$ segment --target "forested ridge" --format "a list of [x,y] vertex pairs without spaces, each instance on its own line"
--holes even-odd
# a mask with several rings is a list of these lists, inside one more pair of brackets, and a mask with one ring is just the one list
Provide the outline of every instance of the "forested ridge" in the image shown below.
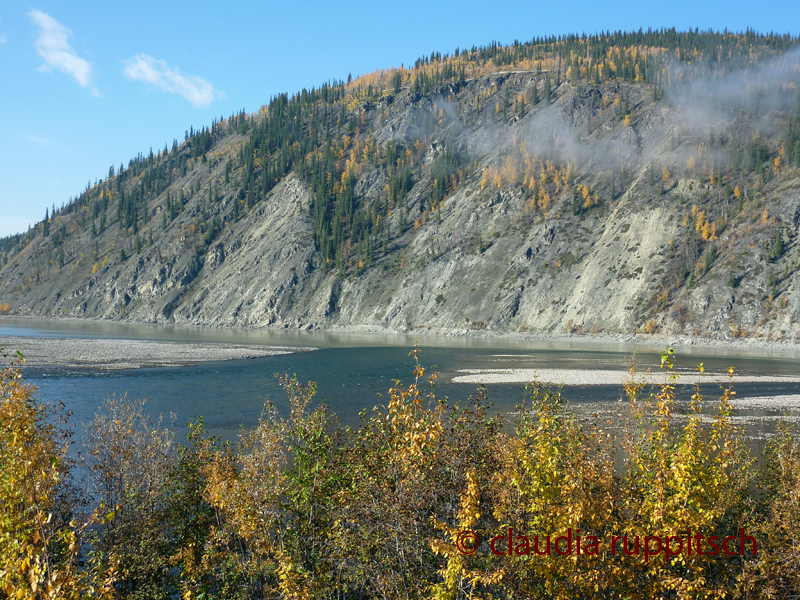
[[[309,295],[269,307],[265,324],[328,326],[337,322],[342,290],[373,270],[398,275],[407,262],[422,265],[418,239],[438,240],[433,228],[465,231],[459,244],[444,242],[426,254],[431,262],[464,244],[483,255],[499,236],[513,236],[525,247],[535,231],[571,224],[593,231],[641,210],[663,209],[682,222],[663,246],[659,276],[619,321],[618,329],[707,331],[685,315],[692,291],[713,267],[731,290],[759,275],[766,279],[770,304],[782,294],[792,311],[795,220],[792,194],[800,160],[800,97],[795,36],[770,34],[661,30],[560,36],[424,55],[412,67],[386,70],[274,97],[255,113],[237,113],[128,161],[61,207],[53,207],[32,230],[0,240],[0,295],[12,312],[157,320],[192,320],[214,324],[210,316],[196,315],[184,304],[191,292],[160,292],[146,302],[134,284],[121,294],[129,298],[109,310],[86,300],[94,283],[128,276],[132,259],[146,258],[156,279],[203,287],[203,277],[240,247],[270,197],[288,207],[278,184],[297,181],[312,239],[302,275],[295,270],[281,289],[300,288],[309,272],[329,283],[328,307],[317,320],[308,317],[320,300]],[[498,192],[506,220],[493,219],[476,235],[455,222],[464,201],[483,202]],[[771,266],[762,274],[721,267],[719,258],[734,258],[735,240],[745,235],[762,249]],[[502,325],[506,329],[591,329],[594,324],[567,317],[545,322],[524,318]],[[779,317],[762,307],[711,331],[716,336],[754,328]],[[581,251],[572,240],[554,256],[535,261],[537,268],[547,272],[581,263]],[[498,316],[490,314],[466,324],[498,322]],[[692,120],[711,115],[706,126],[694,128]],[[77,287],[63,290],[66,270]],[[795,335],[791,328],[779,327],[774,336]],[[386,317],[367,321],[397,327]],[[453,313],[441,327],[454,327]]]

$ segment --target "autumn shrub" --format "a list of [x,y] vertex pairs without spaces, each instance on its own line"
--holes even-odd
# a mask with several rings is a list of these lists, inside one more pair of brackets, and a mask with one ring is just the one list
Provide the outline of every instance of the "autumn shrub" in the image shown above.
[[[619,519],[615,511],[619,484],[614,465],[612,447],[600,428],[586,427],[567,406],[561,392],[533,383],[526,388],[529,405],[524,405],[516,422],[516,435],[509,446],[499,483],[507,490],[504,502],[494,508],[497,520],[531,540],[530,552],[505,559],[503,579],[498,584],[508,597],[559,598],[588,597],[597,592],[608,592],[617,583],[606,552],[573,556],[574,550],[560,557],[554,540],[570,531],[582,536],[594,535],[601,540]],[[537,555],[536,535],[543,540],[540,548],[547,554]]]
[[[621,430],[613,435],[604,423],[582,422],[565,402],[560,391],[536,384],[528,386],[528,405],[520,408],[515,434],[497,448],[502,464],[487,490],[468,477],[465,482],[460,511],[447,531],[450,540],[434,539],[432,546],[447,557],[443,581],[432,588],[438,598],[468,597],[472,594],[512,598],[589,598],[728,597],[736,587],[741,558],[679,554],[668,560],[663,552],[647,558],[642,549],[630,555],[621,548],[622,536],[643,541],[649,535],[663,540],[702,533],[706,536],[734,534],[751,524],[746,496],[749,460],[729,419],[731,388],[725,387],[710,428],[703,426],[700,415],[702,400],[699,389],[695,390],[686,422],[677,428],[672,414],[675,402],[675,376],[671,351],[664,354],[665,382],[642,399],[643,385],[631,381]],[[462,529],[474,530],[483,544],[473,556],[457,556],[452,544]],[[487,542],[508,531],[514,540],[502,541],[502,557],[493,556],[495,550]],[[596,545],[578,556],[576,535],[582,536],[584,545],[594,537]],[[572,550],[560,552],[557,538],[565,535],[560,549],[568,550],[572,534]],[[615,551],[611,548],[615,535],[620,541]]]
[[203,560],[209,566],[224,560],[219,551],[221,542],[235,557],[236,566],[228,575],[239,579],[243,597],[267,597],[310,598],[319,597],[332,588],[335,571],[332,564],[331,533],[334,529],[333,506],[342,477],[341,462],[337,460],[341,447],[332,418],[324,406],[309,410],[315,391],[314,385],[303,386],[294,378],[283,377],[281,381],[290,403],[291,413],[288,419],[280,417],[274,405],[268,404],[256,428],[242,437],[235,452],[218,452],[206,469],[207,484],[204,493],[219,516],[219,523],[214,532],[216,544]]
[[789,426],[783,422],[779,428],[777,435],[767,442],[765,453],[766,467],[762,483],[764,492],[753,515],[751,526],[761,545],[759,560],[747,562],[740,578],[739,590],[743,598],[800,598],[800,445]]
[[106,562],[112,556],[119,566],[115,588],[120,597],[151,600],[170,598],[176,582],[169,566],[170,548],[170,516],[167,510],[176,468],[176,459],[172,431],[158,419],[154,421],[144,411],[144,400],[130,400],[124,396],[105,400],[101,410],[86,428],[83,466],[92,483],[91,496],[97,503],[101,519],[92,529],[92,545],[97,557]]
[[[352,484],[344,493],[337,533],[340,553],[351,556],[343,575],[349,589],[360,597],[418,598],[440,589],[440,575],[449,581],[462,557],[447,542],[431,543],[449,529],[468,484],[486,490],[487,500],[492,501],[491,482],[501,466],[502,422],[498,417],[489,417],[484,393],[480,392],[473,403],[451,405],[435,395],[435,374],[424,380],[425,369],[417,362],[413,382],[405,387],[398,380],[390,390],[388,404],[363,413],[361,425],[348,448],[349,471],[354,475]],[[442,565],[436,555],[446,557],[448,562]],[[472,518],[461,514],[461,524]]]
[[390,391],[388,404],[363,413],[361,426],[353,431],[343,431],[323,406],[309,410],[315,389],[289,377],[280,378],[292,409],[286,420],[269,404],[256,429],[243,436],[235,452],[219,452],[205,468],[207,482],[205,494],[219,518],[214,536],[227,550],[208,542],[201,562],[212,566],[222,553],[235,556],[244,597],[322,598],[345,597],[419,598],[427,596],[441,569],[429,540],[439,532],[440,521],[458,501],[466,475],[471,474],[487,485],[500,465],[495,441],[503,429],[500,420],[488,418],[485,405],[449,406],[434,395],[432,386],[425,392],[424,368],[417,364],[414,383],[404,387],[397,381]]
[[[314,406],[315,386],[287,376],[280,377],[290,408],[286,417],[268,402],[256,427],[230,444],[206,433],[201,419],[191,425],[187,442],[178,447],[168,426],[147,416],[140,401],[109,399],[86,432],[84,465],[96,485],[84,502],[96,503],[95,515],[80,527],[60,516],[63,446],[18,370],[5,370],[2,378],[1,443],[0,597],[75,598],[296,599],[623,598],[787,598],[798,594],[798,531],[800,527],[800,445],[786,427],[766,444],[766,471],[757,471],[731,418],[733,391],[729,380],[717,402],[706,408],[698,386],[687,403],[678,400],[672,350],[662,354],[663,382],[651,388],[632,371],[615,419],[588,418],[570,407],[560,390],[533,382],[511,422],[492,412],[484,388],[466,403],[455,403],[436,394],[436,374],[428,375],[417,359],[411,384],[394,381],[385,404],[363,411],[359,427],[343,429],[324,405]],[[758,541],[758,554],[738,556],[656,552],[644,555],[644,536],[686,541],[689,536],[738,535],[741,530]],[[465,547],[463,531],[475,536]]]
[[0,598],[112,598],[115,574],[114,561],[105,566],[93,560],[79,561],[81,538],[92,519],[80,525],[70,518],[78,513],[78,506],[64,506],[64,480],[69,474],[65,464],[66,446],[45,407],[36,400],[34,387],[23,383],[20,368],[23,359],[19,354],[19,359],[0,371]]
[[[701,415],[703,400],[699,386],[695,387],[688,409],[688,415],[680,426],[674,419],[676,378],[671,349],[662,354],[662,367],[665,371],[665,380],[648,399],[646,410],[636,415],[634,429],[627,436],[626,451],[629,457],[622,478],[621,492],[623,515],[620,534],[659,537],[664,540],[676,537],[687,547],[687,536],[724,536],[737,534],[748,526],[749,505],[746,493],[752,476],[749,454],[739,433],[730,422],[731,400],[734,394],[730,384],[724,386],[710,426],[704,426]],[[663,552],[643,562],[641,556],[621,557],[619,578],[635,587],[634,599],[670,594],[680,598],[727,597],[735,586],[737,573],[741,570],[742,557],[731,558],[721,553],[712,556],[707,542],[700,541],[705,547],[706,554],[684,552],[668,560]],[[628,385],[629,407],[636,411],[637,387]]]
[[168,508],[170,519],[171,546],[170,565],[177,571],[176,578],[181,598],[219,598],[234,599],[247,597],[248,583],[242,564],[240,540],[227,528],[223,527],[223,511],[213,505],[207,491],[210,481],[209,477],[216,471],[211,465],[231,464],[233,449],[231,443],[222,443],[219,437],[209,435],[205,429],[203,419],[189,424],[190,430],[186,444],[178,448],[178,463],[172,477]]

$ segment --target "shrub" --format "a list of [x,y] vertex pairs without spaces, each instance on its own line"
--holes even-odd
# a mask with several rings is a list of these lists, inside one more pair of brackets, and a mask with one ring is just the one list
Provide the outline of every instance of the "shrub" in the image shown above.
[[[257,427],[231,445],[207,434],[201,420],[193,424],[187,445],[175,449],[170,429],[143,413],[143,402],[111,399],[89,427],[86,444],[99,507],[83,528],[58,518],[63,449],[42,408],[14,368],[2,373],[0,476],[3,494],[0,518],[0,597],[231,598],[593,598],[787,598],[798,593],[797,531],[800,527],[800,446],[785,426],[766,446],[766,471],[757,471],[730,416],[733,391],[729,381],[707,418],[699,386],[695,388],[684,419],[675,419],[677,378],[671,349],[662,354],[663,382],[649,389],[632,372],[615,420],[582,419],[558,390],[533,382],[509,429],[502,417],[491,415],[484,388],[467,403],[451,403],[435,394],[436,374],[429,376],[417,360],[412,384],[393,383],[387,404],[363,412],[360,427],[342,429],[324,406],[312,407],[316,388],[284,375],[280,381],[289,399],[290,415],[284,419],[269,402]],[[709,551],[708,536],[738,535],[740,531],[757,539],[758,557],[656,552],[645,555],[646,536],[684,545],[688,536]],[[461,534],[468,529],[477,537],[476,553],[464,553]],[[581,535],[582,554],[563,551]],[[492,550],[508,551],[507,532],[512,536],[511,556],[497,557]],[[73,499],[72,510],[90,498]]]

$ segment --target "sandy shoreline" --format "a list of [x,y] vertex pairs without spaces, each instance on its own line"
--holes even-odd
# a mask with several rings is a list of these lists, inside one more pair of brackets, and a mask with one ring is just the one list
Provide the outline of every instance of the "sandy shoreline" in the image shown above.
[[[622,385],[630,376],[627,370],[541,369],[521,369],[465,369],[457,371],[464,374],[452,378],[452,383],[491,384],[514,384],[531,382],[537,380],[543,383],[571,385]],[[727,375],[711,374],[700,375],[693,373],[679,374],[678,384],[716,383],[728,381]],[[800,382],[800,377],[780,376],[735,376],[734,383],[774,383],[778,382],[795,383]],[[636,380],[652,384],[665,383],[665,373],[653,372],[655,373],[637,373]]]
[[[25,366],[44,367],[61,367],[111,369],[129,369],[166,366],[183,366],[206,362],[255,358],[286,354],[313,349],[284,346],[267,346],[221,343],[201,343],[95,338],[71,338],[6,336],[0,338],[0,347],[10,354],[19,350],[25,357]],[[11,355],[2,362],[8,364]]]

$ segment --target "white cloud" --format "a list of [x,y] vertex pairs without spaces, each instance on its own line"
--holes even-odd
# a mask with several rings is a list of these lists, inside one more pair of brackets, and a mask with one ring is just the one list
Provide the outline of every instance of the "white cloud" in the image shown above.
[[[72,76],[82,87],[90,87],[92,79],[92,67],[90,63],[77,55],[70,45],[68,40],[71,34],[69,30],[52,17],[38,10],[33,10],[28,14],[34,22],[41,29],[40,34],[35,43],[36,49],[45,62],[39,69],[47,72],[54,68]],[[98,91],[93,87],[93,94],[98,95]]]
[[225,93],[217,89],[208,81],[198,76],[187,76],[180,73],[178,69],[174,69],[168,66],[166,62],[144,54],[139,54],[125,62],[124,75],[133,80],[140,80],[154,85],[164,91],[179,95],[198,108],[208,106],[216,100],[226,97]]
[[45,137],[26,133],[21,135],[29,141],[37,145],[45,147],[50,147],[56,145],[53,141]]

